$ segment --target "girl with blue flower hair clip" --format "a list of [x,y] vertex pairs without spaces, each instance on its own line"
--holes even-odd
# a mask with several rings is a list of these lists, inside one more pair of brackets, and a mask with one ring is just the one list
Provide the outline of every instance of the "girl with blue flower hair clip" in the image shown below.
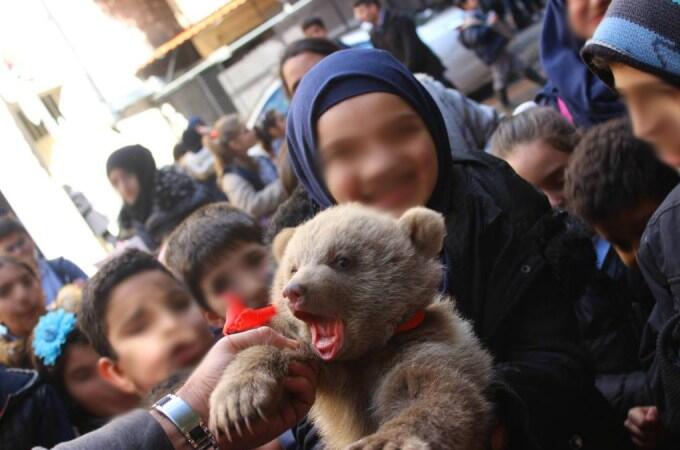
[[30,350],[27,345],[28,338],[39,318],[45,311],[44,296],[39,278],[33,268],[17,259],[9,256],[0,256],[0,364],[10,367],[19,368],[30,368]]
[[110,418],[125,412],[137,406],[138,398],[124,393],[100,377],[97,366],[99,357],[83,332],[79,329],[76,313],[60,308],[47,313],[40,318],[33,332],[31,343],[33,365],[46,381],[53,386],[65,403],[69,419],[78,433],[83,434],[102,426]]

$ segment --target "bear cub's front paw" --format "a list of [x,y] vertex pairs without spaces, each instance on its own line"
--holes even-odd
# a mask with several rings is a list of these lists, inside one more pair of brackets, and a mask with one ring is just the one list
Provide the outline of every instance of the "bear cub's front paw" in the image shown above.
[[250,421],[259,417],[266,421],[267,414],[275,410],[281,402],[283,391],[280,380],[267,371],[255,371],[248,373],[237,373],[227,370],[212,394],[210,400],[210,429],[216,435],[221,431],[231,439],[230,428],[235,429],[238,434],[242,435],[242,425],[251,430]]

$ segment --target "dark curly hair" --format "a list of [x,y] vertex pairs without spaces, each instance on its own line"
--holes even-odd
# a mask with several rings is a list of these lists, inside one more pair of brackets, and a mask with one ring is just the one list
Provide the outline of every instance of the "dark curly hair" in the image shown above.
[[216,203],[204,207],[196,211],[179,226],[170,236],[167,241],[166,260],[168,267],[185,282],[201,307],[209,311],[210,308],[200,288],[200,282],[207,270],[214,265],[227,254],[243,243],[254,243],[263,244],[263,232],[256,220],[244,212],[225,203]]
[[585,134],[572,156],[566,172],[566,179],[564,191],[565,199],[570,210],[590,224],[604,220],[623,210],[635,207],[645,200],[662,201],[680,180],[680,175],[674,170],[660,161],[657,157],[652,146],[634,136],[628,118],[614,120],[594,127]]
[[79,327],[89,339],[96,351],[102,356],[116,358],[115,354],[108,338],[108,332],[106,324],[106,312],[113,289],[129,278],[138,274],[149,271],[160,271],[175,279],[169,270],[165,267],[150,254],[138,250],[132,249],[113,259],[104,264],[96,274],[87,283],[83,293],[82,308],[79,319]]

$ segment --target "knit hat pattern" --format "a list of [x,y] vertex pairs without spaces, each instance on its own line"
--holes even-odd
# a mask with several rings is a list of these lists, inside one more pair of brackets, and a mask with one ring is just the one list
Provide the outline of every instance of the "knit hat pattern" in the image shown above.
[[591,40],[586,43],[581,54],[585,62],[605,83],[614,89],[614,79],[609,64],[614,63],[621,63],[656,76],[680,89],[680,0],[613,0],[605,16]]

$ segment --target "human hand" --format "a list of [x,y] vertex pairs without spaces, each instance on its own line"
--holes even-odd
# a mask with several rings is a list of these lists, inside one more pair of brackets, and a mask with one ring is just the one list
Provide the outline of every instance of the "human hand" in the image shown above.
[[[267,327],[262,327],[256,329],[224,337],[216,343],[177,394],[193,408],[207,425],[209,418],[209,400],[225,369],[241,350],[258,345],[271,345],[281,348],[298,349],[298,342],[284,337]],[[284,388],[288,393],[276,414],[263,420],[252,420],[250,429],[243,430],[242,435],[233,433],[230,441],[222,435],[219,443],[221,449],[248,449],[267,443],[302,420],[313,404],[316,386],[316,369],[308,364],[294,361],[289,364],[289,372],[283,383]]]
[[636,407],[629,410],[627,418],[624,424],[631,435],[632,441],[637,448],[644,450],[653,450],[658,444],[662,431],[662,425],[658,411],[655,406],[648,406],[646,407]]

